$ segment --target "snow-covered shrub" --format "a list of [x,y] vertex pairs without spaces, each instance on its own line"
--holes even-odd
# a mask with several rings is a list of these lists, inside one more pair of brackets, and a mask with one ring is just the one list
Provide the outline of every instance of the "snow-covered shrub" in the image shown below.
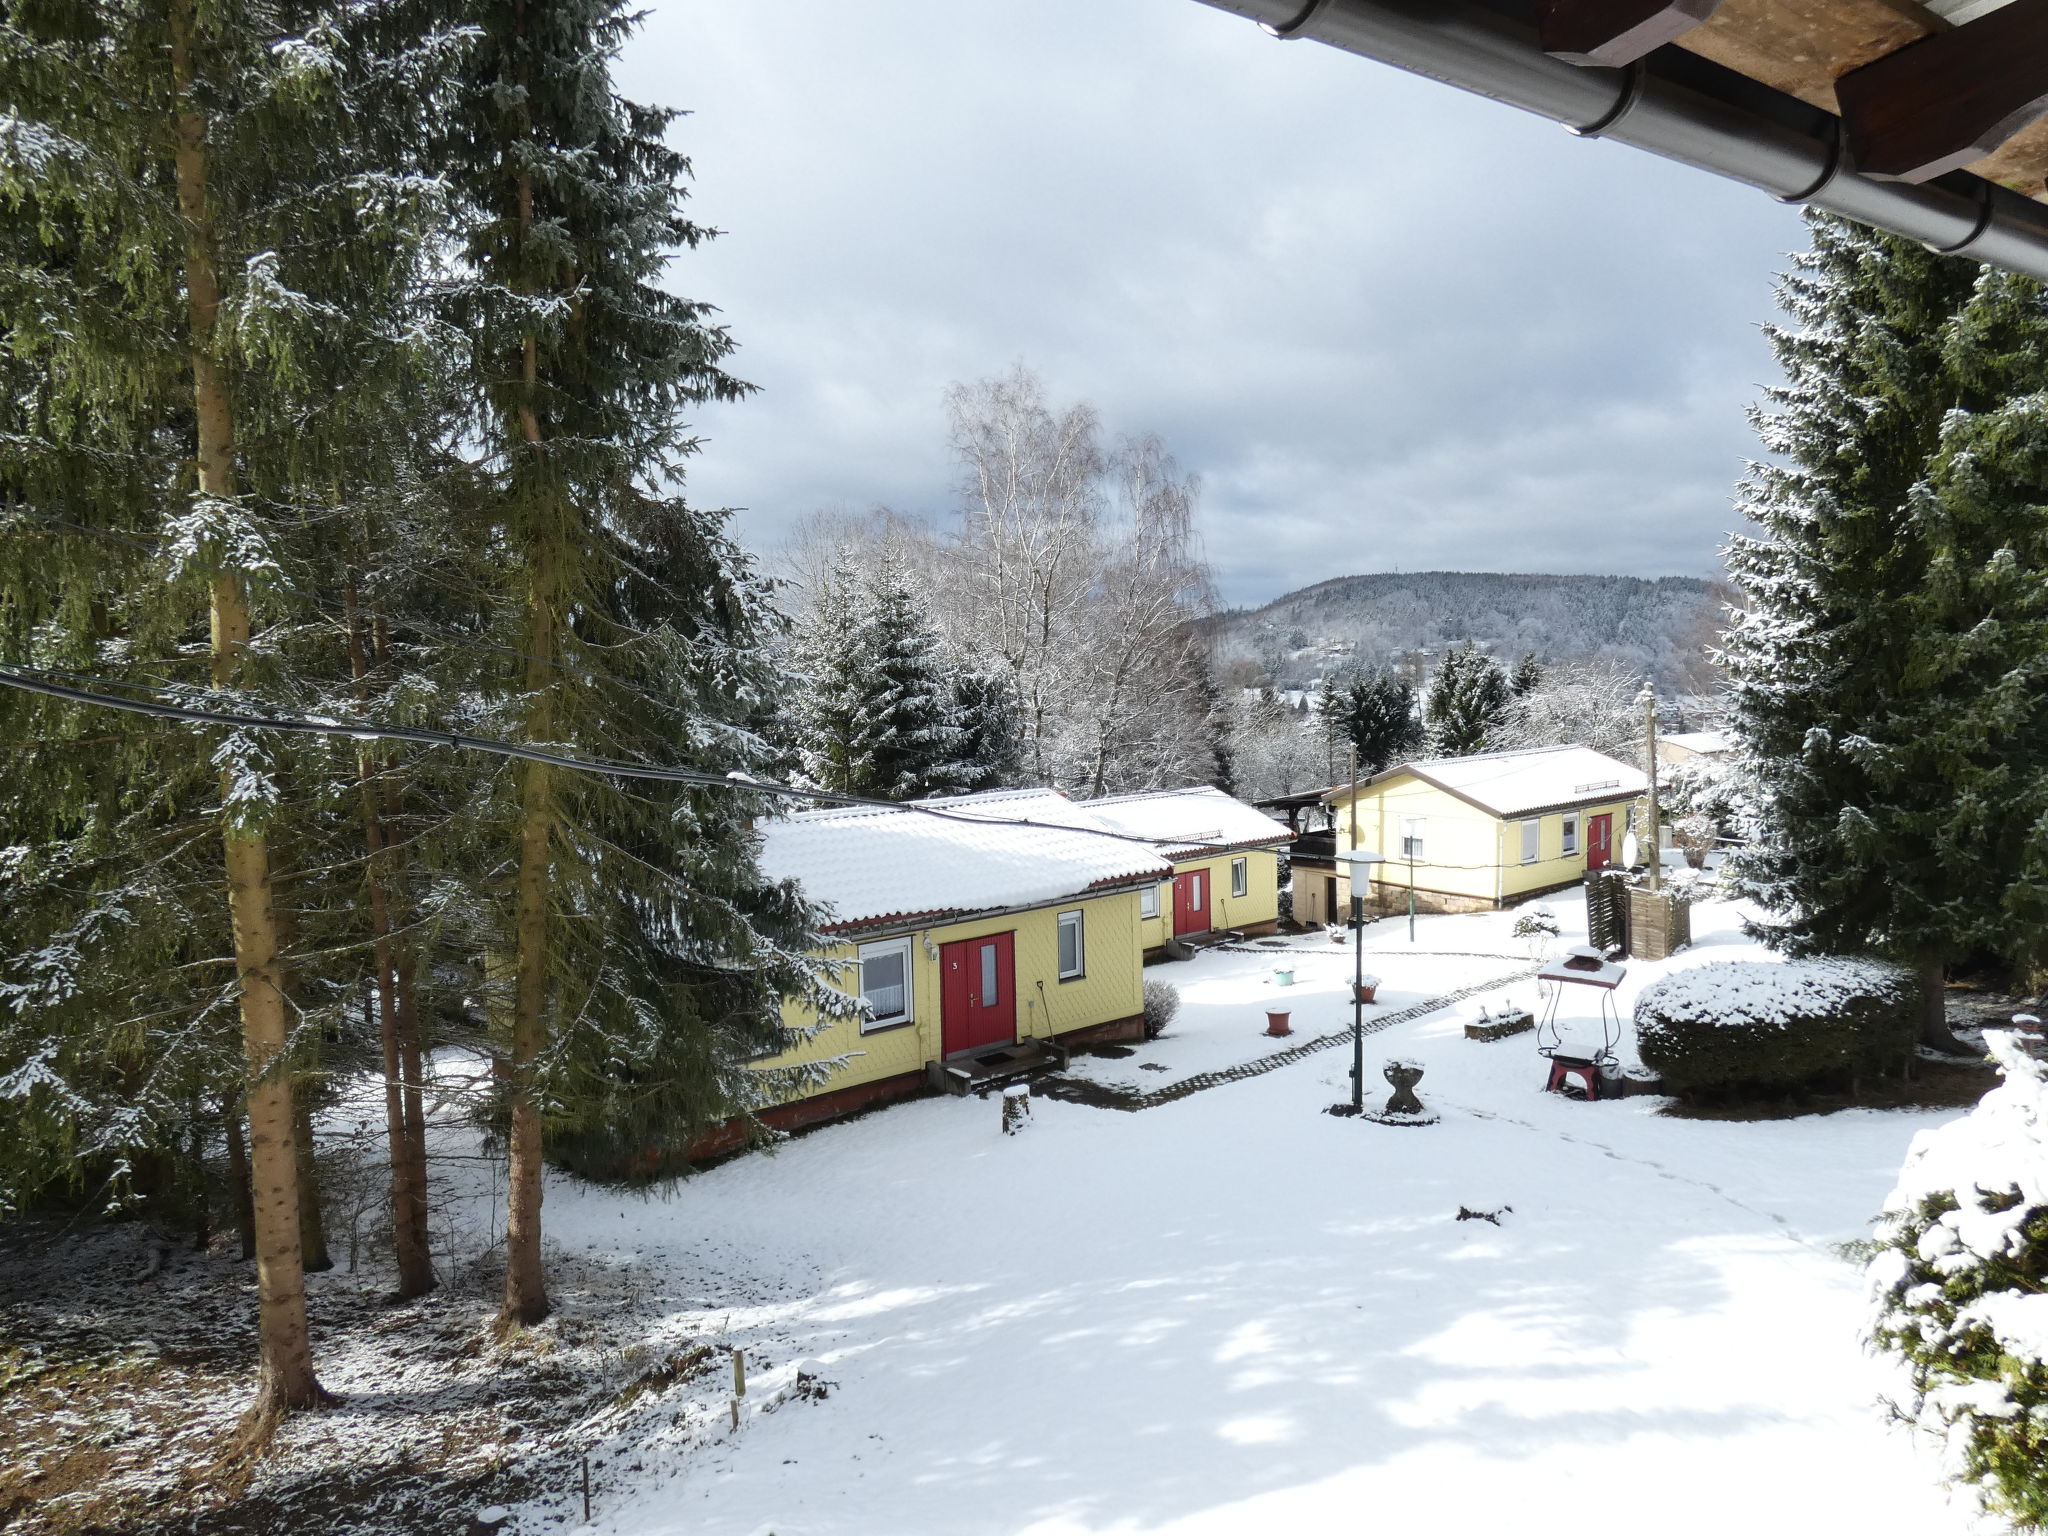
[[1170,984],[1157,981],[1146,981],[1143,990],[1144,1033],[1147,1039],[1157,1039],[1163,1033],[1177,1013],[1180,1003],[1179,990]]
[[1905,1358],[1915,1398],[1894,1411],[1945,1440],[1951,1476],[1973,1483],[1988,1506],[2026,1529],[2048,1528],[2048,1066],[2027,1057],[2013,1034],[1993,1031],[1986,1037],[2003,1070],[2004,1082],[1962,1118],[1916,1136],[1877,1232],[1878,1248],[1867,1269],[1875,1312],[1871,1343]]
[[1710,962],[1658,980],[1643,990],[1634,1014],[1641,1058],[1676,1093],[1723,1090],[1782,1090],[1896,1066],[1913,1049],[1919,1000],[1914,978],[1909,970],[1873,959],[1830,959]]
[[1713,851],[1719,836],[1719,826],[1713,816],[1703,812],[1696,812],[1677,818],[1673,824],[1673,840],[1684,856],[1688,865],[1694,869],[1703,869],[1709,854]]

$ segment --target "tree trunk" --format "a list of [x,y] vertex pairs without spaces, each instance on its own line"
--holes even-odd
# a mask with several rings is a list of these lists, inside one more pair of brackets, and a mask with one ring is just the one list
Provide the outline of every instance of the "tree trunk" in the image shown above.
[[521,844],[517,894],[515,984],[510,1049],[510,1124],[508,1153],[507,1254],[506,1286],[499,1319],[500,1326],[527,1325],[543,1320],[549,1311],[540,1252],[540,1216],[543,1189],[542,1130],[531,1077],[548,1038],[546,1014],[551,788],[547,766],[527,763],[522,802]]
[[[408,1085],[399,1000],[400,980],[393,936],[395,906],[401,899],[402,883],[390,880],[392,861],[374,777],[374,761],[366,749],[359,752],[359,784],[362,807],[378,1025],[382,1057],[394,1247],[399,1298],[411,1298],[429,1293],[436,1285],[428,1239],[424,1139],[408,1116],[416,1119],[419,1108],[416,1081]],[[367,659],[352,581],[347,588],[348,647],[359,700],[366,695]],[[411,1065],[417,1073],[416,1048]]]
[[300,1082],[293,1090],[294,1147],[298,1189],[298,1219],[302,1267],[309,1272],[325,1272],[335,1267],[328,1249],[324,1221],[324,1206],[320,1189],[315,1154],[309,1085]]
[[[541,1211],[544,1175],[542,1126],[532,1078],[547,1043],[551,860],[556,809],[552,773],[547,764],[523,763],[515,923],[515,980],[510,1044],[506,1283],[498,1323],[501,1329],[538,1323],[550,1313],[541,1255]],[[533,705],[526,725],[529,741],[552,740],[552,671],[559,613],[557,553],[547,535],[531,538],[525,551],[528,587],[525,683]],[[528,461],[538,458],[544,438],[535,404],[539,371],[538,338],[529,332],[522,347],[523,398],[517,415]],[[534,196],[530,179],[521,174],[516,186],[522,244],[534,224]]]
[[[259,1339],[262,1379],[253,1415],[258,1423],[281,1411],[317,1406],[332,1400],[315,1379],[307,1321],[298,1227],[297,1180],[287,1046],[289,1032],[266,842],[260,834],[230,819],[223,826],[224,862],[246,1056],[253,1222],[258,1272]],[[212,349],[220,299],[208,202],[206,120],[194,104],[191,46],[195,25],[195,0],[170,0],[171,65],[181,106],[175,126],[175,177],[186,238],[186,293],[196,420],[198,490],[204,497],[232,498],[235,493],[233,419],[229,387]],[[250,636],[250,617],[239,575],[224,571],[212,578],[210,611],[212,679],[217,688],[230,687]]]
[[1945,995],[1945,966],[1938,960],[1923,960],[1918,969],[1922,1006],[1919,1042],[1935,1049],[1955,1054],[1968,1054],[1968,1048],[1955,1037],[1947,1022]]
[[249,1164],[243,1130],[243,1109],[238,1099],[231,1097],[224,1105],[223,1118],[231,1202],[239,1237],[240,1259],[245,1261],[255,1258],[256,1240]]

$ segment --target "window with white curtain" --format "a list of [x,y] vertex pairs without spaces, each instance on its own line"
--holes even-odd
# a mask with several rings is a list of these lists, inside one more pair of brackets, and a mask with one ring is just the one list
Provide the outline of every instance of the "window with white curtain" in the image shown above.
[[912,1015],[911,939],[904,938],[861,945],[859,950],[860,994],[869,1014],[862,1027],[866,1031],[909,1021]]

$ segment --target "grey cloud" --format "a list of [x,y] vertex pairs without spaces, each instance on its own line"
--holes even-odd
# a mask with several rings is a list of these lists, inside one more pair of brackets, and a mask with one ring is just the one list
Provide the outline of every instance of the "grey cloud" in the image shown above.
[[689,472],[694,498],[744,508],[737,531],[764,548],[801,514],[828,503],[942,513],[950,480],[939,399],[947,382],[1027,361],[1060,397],[1094,399],[1114,430],[1157,430],[1204,480],[1203,534],[1227,598],[1249,602],[1355,567],[1706,572],[1733,517],[1728,496],[1752,442],[1741,412],[1774,369],[1756,332],[1781,255],[1804,241],[1796,216],[1751,192],[1309,44],[1280,44],[1192,0],[1056,0],[969,6],[926,0],[698,0],[657,9],[622,64],[629,92],[692,110],[677,135],[698,166],[698,214],[729,233],[676,264],[674,286],[720,305],[742,347],[736,366],[763,394],[701,415],[706,450]]

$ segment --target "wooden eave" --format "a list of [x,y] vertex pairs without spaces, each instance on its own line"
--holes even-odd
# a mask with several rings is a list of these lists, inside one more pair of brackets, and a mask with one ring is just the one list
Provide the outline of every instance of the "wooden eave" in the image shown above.
[[[1720,0],[1708,17],[1678,34],[1673,45],[1836,116],[1842,111],[1835,84],[1842,76],[1936,34],[1953,30],[1939,10],[1916,0]],[[1969,172],[2039,201],[2048,202],[2048,115],[2020,127],[1997,148],[1964,166]],[[2048,57],[2028,62],[2048,87]]]

